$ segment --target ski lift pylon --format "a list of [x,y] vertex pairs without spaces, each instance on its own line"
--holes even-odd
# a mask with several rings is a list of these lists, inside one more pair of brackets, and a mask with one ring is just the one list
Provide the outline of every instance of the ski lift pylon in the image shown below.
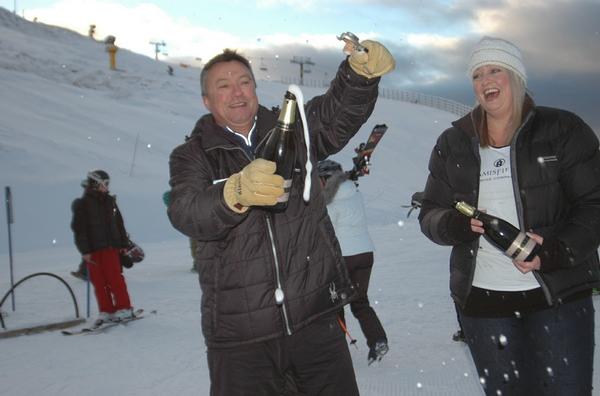
[[262,57],[259,59],[261,60],[259,69],[262,71],[267,71],[268,69],[265,65]]

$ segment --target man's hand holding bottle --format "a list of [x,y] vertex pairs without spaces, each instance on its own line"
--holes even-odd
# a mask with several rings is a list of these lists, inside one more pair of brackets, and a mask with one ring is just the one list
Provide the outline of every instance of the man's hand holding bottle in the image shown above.
[[275,174],[276,166],[275,162],[269,161],[262,159],[256,159],[249,164],[240,172],[232,175],[226,180],[223,192],[225,202],[229,208],[238,213],[244,213],[251,206],[272,206],[277,204],[279,197],[284,194],[284,178]]

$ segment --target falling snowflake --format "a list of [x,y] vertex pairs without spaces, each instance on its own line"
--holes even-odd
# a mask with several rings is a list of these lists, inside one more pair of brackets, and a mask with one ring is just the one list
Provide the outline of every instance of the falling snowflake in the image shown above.
[[507,344],[508,343],[507,338],[506,336],[501,334],[499,337],[499,344],[503,347],[505,347]]

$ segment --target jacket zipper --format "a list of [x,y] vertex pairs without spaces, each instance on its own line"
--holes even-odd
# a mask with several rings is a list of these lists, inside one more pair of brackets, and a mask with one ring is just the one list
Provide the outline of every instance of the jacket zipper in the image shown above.
[[[275,294],[276,303],[278,303],[277,300],[278,294],[282,299],[281,304],[285,326],[285,330],[288,335],[292,335],[291,326],[290,328],[289,319],[287,313],[287,309],[284,300],[285,296],[282,289],[281,284],[281,280],[279,264],[276,245],[275,244],[274,235],[270,217],[266,214],[266,222],[273,255],[274,259],[275,271],[276,275],[277,287]],[[246,151],[238,147],[215,146],[211,149],[237,150],[241,151],[251,163],[252,159],[246,152]]]
[[281,286],[280,268],[278,259],[277,250],[275,244],[273,231],[270,217],[266,214],[266,221],[270,240],[274,259],[276,278],[277,283],[276,296],[276,303],[279,304],[277,300],[277,294],[280,290],[282,298],[280,305],[281,305],[287,334],[292,336],[292,332],[289,323],[286,306],[284,302],[284,297],[283,290]]
[[[519,185],[516,160],[516,143],[521,132],[525,126],[533,116],[533,112],[529,112],[522,124],[517,130],[510,146],[510,153],[511,171],[513,183],[513,191],[515,199],[518,220],[520,228],[525,231],[524,216],[523,206],[520,194],[518,193],[519,189]],[[547,303],[551,306],[553,305],[553,299],[548,287],[538,271],[532,271],[533,275],[540,285],[544,294]]]

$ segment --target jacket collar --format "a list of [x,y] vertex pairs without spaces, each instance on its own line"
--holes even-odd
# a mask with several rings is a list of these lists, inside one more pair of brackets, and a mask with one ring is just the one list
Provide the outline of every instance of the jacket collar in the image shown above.
[[[204,150],[219,146],[232,148],[241,146],[234,134],[217,124],[214,119],[213,115],[209,113],[201,117],[197,122],[191,134],[191,138],[199,139]],[[277,115],[260,105],[257,114],[255,135],[256,134],[256,142],[260,142],[277,121]]]

